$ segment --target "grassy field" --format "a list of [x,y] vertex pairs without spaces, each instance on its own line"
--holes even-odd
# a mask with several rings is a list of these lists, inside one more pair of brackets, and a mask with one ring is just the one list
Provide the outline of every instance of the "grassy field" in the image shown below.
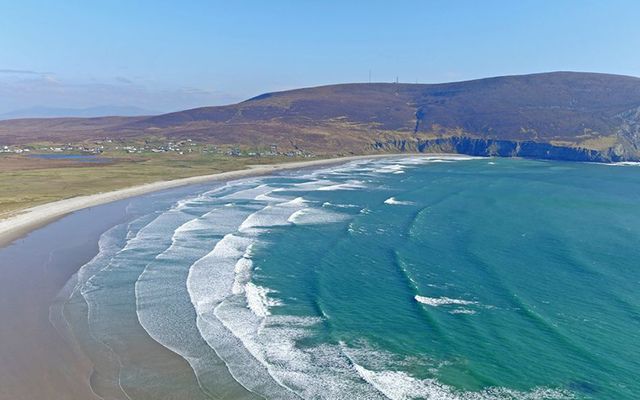
[[122,153],[104,155],[113,161],[106,163],[83,163],[64,160],[46,160],[14,155],[0,155],[0,218],[5,218],[20,210],[44,203],[82,195],[99,193],[152,182],[175,179],[241,169],[251,165],[277,163],[300,160],[296,158],[279,156],[267,157],[235,157],[219,154],[155,154],[133,155]]

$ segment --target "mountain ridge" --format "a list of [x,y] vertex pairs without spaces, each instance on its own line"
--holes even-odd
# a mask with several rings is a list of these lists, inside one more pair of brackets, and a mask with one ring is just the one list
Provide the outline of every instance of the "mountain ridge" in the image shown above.
[[[171,138],[190,138],[213,144],[263,147],[275,144],[282,147],[318,153],[362,153],[394,150],[419,151],[436,150],[472,153],[480,155],[532,156],[542,158],[581,158],[600,161],[640,160],[640,78],[608,74],[560,71],[556,72],[484,78],[458,82],[433,84],[384,83],[357,83],[328,85],[262,94],[236,104],[198,108],[147,117],[126,117],[0,121],[0,142],[44,139],[37,131],[47,130],[47,137],[79,140],[105,136],[126,139],[155,135]],[[537,147],[536,151],[522,152]]]

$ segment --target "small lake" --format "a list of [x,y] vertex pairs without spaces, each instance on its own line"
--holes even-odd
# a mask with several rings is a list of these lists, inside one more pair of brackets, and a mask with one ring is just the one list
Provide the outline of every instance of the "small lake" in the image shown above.
[[55,160],[65,160],[81,162],[90,163],[106,163],[112,160],[108,158],[102,158],[95,155],[73,154],[63,154],[58,153],[54,154],[33,154],[28,157],[35,158]]

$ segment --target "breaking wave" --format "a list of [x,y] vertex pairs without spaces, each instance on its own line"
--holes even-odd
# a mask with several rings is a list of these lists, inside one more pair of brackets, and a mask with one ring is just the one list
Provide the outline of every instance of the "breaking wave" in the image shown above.
[[409,201],[400,201],[398,200],[394,197],[390,197],[384,201],[384,204],[391,205],[410,205],[414,204],[413,202]]
[[448,298],[449,297],[440,297],[436,298],[416,295],[414,299],[420,303],[435,307],[446,305],[468,305],[477,304],[477,302],[468,300]]
[[[408,399],[419,398],[455,400],[571,398],[571,392],[542,388],[522,392],[503,388],[489,388],[478,392],[460,391],[433,378],[417,378],[406,371],[373,364],[370,360],[383,358],[379,349],[361,352],[333,338],[317,342],[316,332],[325,330],[331,319],[322,309],[312,316],[287,313],[288,297],[261,281],[257,254],[268,254],[270,234],[286,230],[308,231],[309,225],[329,225],[371,216],[373,207],[381,208],[384,194],[362,199],[351,197],[355,191],[376,187],[367,180],[373,174],[393,175],[409,172],[420,163],[451,162],[468,158],[425,157],[417,159],[405,158],[392,162],[357,162],[275,182],[265,178],[234,182],[190,198],[178,200],[168,209],[150,213],[129,223],[115,227],[101,237],[99,255],[80,269],[68,288],[66,301],[74,295],[81,296],[87,304],[88,336],[99,349],[89,354],[98,372],[93,382],[97,393],[106,398],[129,397],[122,379],[133,380],[149,370],[135,370],[140,365],[127,341],[142,331],[152,340],[182,357],[194,372],[202,392],[209,397],[223,397],[233,384],[223,382],[227,375],[240,385],[258,396],[281,399]],[[443,307],[452,314],[474,314],[478,302],[466,299],[415,295],[414,301],[430,307]],[[388,205],[411,205],[415,203],[390,197],[383,201]],[[345,228],[354,233],[366,231],[352,222]],[[415,294],[419,283],[406,272]],[[409,296],[404,301],[426,314],[425,307],[416,307]]]

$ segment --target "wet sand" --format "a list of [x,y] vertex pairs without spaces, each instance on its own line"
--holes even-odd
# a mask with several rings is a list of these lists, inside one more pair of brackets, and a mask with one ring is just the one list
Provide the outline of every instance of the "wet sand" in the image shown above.
[[[58,305],[60,293],[79,268],[93,258],[97,252],[99,236],[113,226],[133,219],[137,216],[126,212],[132,200],[123,200],[75,212],[27,235],[0,250],[0,353],[0,400],[66,399],[71,400],[108,398],[113,399],[126,399],[124,392],[102,386],[93,364],[66,329]],[[143,387],[125,387],[128,394],[140,399],[207,399],[201,391],[192,369],[184,359],[156,342],[141,328],[133,333],[131,357],[141,362],[140,371],[152,372]],[[200,187],[196,185],[147,195],[135,200],[138,201],[147,197],[173,199],[178,192],[195,193]],[[251,397],[241,386],[230,385],[230,399]]]
[[80,354],[75,353],[49,322],[49,308],[59,291],[80,266],[92,258],[97,253],[97,239],[101,233],[124,218],[125,205],[120,202],[103,206],[99,210],[87,209],[60,220],[17,241],[0,251],[0,334],[0,400],[64,399],[96,399],[87,382],[92,370],[91,363]]

